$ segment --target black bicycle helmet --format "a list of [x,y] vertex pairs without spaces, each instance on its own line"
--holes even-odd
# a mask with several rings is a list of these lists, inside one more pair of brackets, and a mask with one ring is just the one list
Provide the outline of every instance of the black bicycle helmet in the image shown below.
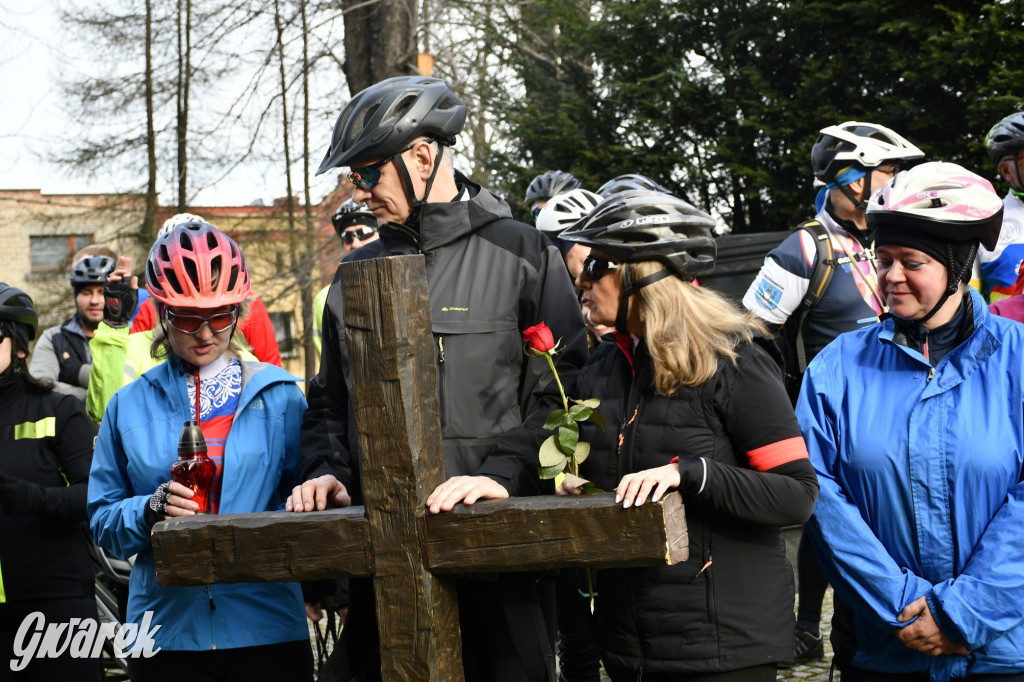
[[583,244],[610,257],[618,262],[658,261],[663,263],[677,276],[690,282],[699,273],[714,267],[716,256],[716,243],[712,235],[715,219],[683,200],[664,192],[644,191],[630,191],[611,196],[598,205],[588,216],[559,235],[561,240]]
[[103,285],[115,268],[115,262],[112,258],[105,256],[86,256],[73,266],[70,277],[70,282],[73,287],[77,288],[95,284]]
[[1017,112],[1007,116],[994,125],[986,135],[985,142],[991,162],[996,166],[1005,157],[1014,154],[1024,147],[1024,112]]
[[418,137],[427,137],[447,146],[454,146],[456,136],[463,128],[466,118],[466,106],[443,80],[419,76],[400,76],[384,80],[356,94],[346,105],[336,121],[330,146],[318,170],[317,175],[335,167],[350,166],[353,161],[385,158],[396,154]]
[[581,187],[581,183],[569,172],[558,170],[550,170],[534,178],[531,182],[526,192],[525,200],[528,205],[541,201],[547,200],[557,195],[562,194]]
[[334,228],[339,236],[345,229],[354,225],[364,225],[377,228],[377,220],[365,203],[356,203],[350,198],[341,204],[337,211],[332,217],[332,221]]
[[617,176],[604,184],[597,190],[597,194],[605,198],[624,192],[635,191],[652,191],[670,194],[669,190],[645,176],[637,174],[626,174]]
[[24,326],[29,330],[28,340],[34,339],[38,325],[37,314],[30,296],[22,290],[0,281],[0,320],[7,320]]

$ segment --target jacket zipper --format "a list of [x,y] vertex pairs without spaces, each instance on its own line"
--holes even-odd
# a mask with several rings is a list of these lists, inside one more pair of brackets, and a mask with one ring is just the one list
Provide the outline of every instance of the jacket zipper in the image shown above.
[[206,590],[209,602],[210,614],[210,628],[211,650],[217,650],[214,622],[213,618],[216,607],[212,593],[212,589],[211,585],[206,585]]
[[445,364],[444,335],[438,335],[437,340],[438,388],[440,421],[442,426],[446,425],[446,410],[445,387]]

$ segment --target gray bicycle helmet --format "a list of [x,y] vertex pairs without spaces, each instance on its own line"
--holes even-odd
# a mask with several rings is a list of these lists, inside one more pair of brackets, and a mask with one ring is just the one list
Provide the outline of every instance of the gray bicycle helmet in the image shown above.
[[443,80],[419,76],[400,76],[384,80],[356,94],[343,109],[336,122],[330,146],[316,174],[320,174],[332,168],[351,165],[353,161],[369,159],[382,159],[396,154],[418,137],[427,137],[447,146],[454,146],[456,136],[463,128],[466,118],[466,106]]
[[7,320],[24,326],[28,331],[28,340],[34,339],[38,325],[38,317],[30,296],[22,290],[0,281],[0,320]]
[[561,240],[583,244],[620,262],[658,261],[663,263],[679,278],[690,281],[699,273],[714,267],[716,256],[716,243],[711,233],[716,221],[709,215],[681,199],[667,193],[650,191],[631,191],[617,194],[605,199],[588,216],[559,235]]
[[102,285],[115,268],[115,261],[107,256],[86,256],[73,266],[70,277],[70,282],[77,292],[80,287],[97,284]]
[[615,194],[632,191],[649,191],[660,192],[670,194],[669,190],[647,177],[639,174],[624,174],[616,177],[607,182],[598,189],[596,193],[603,197],[607,198]]
[[1014,154],[1024,147],[1024,112],[1017,112],[1007,116],[994,125],[986,135],[985,142],[992,165],[998,165],[1003,158]]
[[525,200],[528,205],[547,200],[555,196],[581,187],[581,183],[569,172],[558,170],[550,170],[534,178],[531,182],[526,192]]
[[341,204],[337,211],[332,217],[332,222],[336,233],[340,235],[346,228],[355,225],[364,225],[377,228],[377,220],[365,203],[356,203],[350,198]]

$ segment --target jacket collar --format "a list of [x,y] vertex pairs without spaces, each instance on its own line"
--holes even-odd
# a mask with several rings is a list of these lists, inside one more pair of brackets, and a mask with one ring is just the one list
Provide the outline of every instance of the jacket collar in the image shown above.
[[[160,364],[143,374],[141,379],[149,382],[151,388],[162,394],[184,414],[191,414],[194,409],[188,399],[184,363],[176,356],[171,354],[166,362]],[[269,363],[241,361],[242,385],[236,414],[240,413],[250,401],[266,388],[276,383],[294,383],[302,380],[283,369]]]
[[[502,218],[511,218],[511,210],[505,202],[494,194],[471,181],[459,172],[455,171],[456,184],[459,189],[459,196],[452,201],[442,202],[429,202],[422,207],[418,233],[414,236],[408,227],[388,223],[380,228],[380,240],[391,255],[405,255],[422,252],[426,253],[463,239],[479,229],[484,225]],[[468,193],[468,201],[461,198],[464,192]]]

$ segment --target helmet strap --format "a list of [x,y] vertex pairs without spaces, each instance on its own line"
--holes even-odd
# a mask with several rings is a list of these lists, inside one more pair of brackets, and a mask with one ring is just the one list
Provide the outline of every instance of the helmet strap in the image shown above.
[[962,277],[971,268],[978,249],[978,242],[974,242],[971,246],[968,257],[960,269],[956,269],[953,248],[950,244],[946,243],[946,265],[948,273],[947,286],[943,295],[933,308],[923,318],[914,321],[918,325],[922,325],[930,319],[939,311],[949,298],[959,290]]
[[633,282],[630,268],[627,264],[623,269],[622,281],[623,285],[623,290],[620,296],[619,307],[615,323],[615,330],[627,334],[628,305],[631,295],[642,288],[673,275],[672,271],[667,268],[657,271]]
[[440,167],[445,146],[438,142],[438,154],[434,160],[433,168],[426,184],[423,199],[416,198],[412,182],[403,158],[399,154],[395,159],[395,164],[402,176],[405,186],[406,195],[410,205],[410,213],[404,224],[417,232],[423,206],[427,201],[433,184]]

